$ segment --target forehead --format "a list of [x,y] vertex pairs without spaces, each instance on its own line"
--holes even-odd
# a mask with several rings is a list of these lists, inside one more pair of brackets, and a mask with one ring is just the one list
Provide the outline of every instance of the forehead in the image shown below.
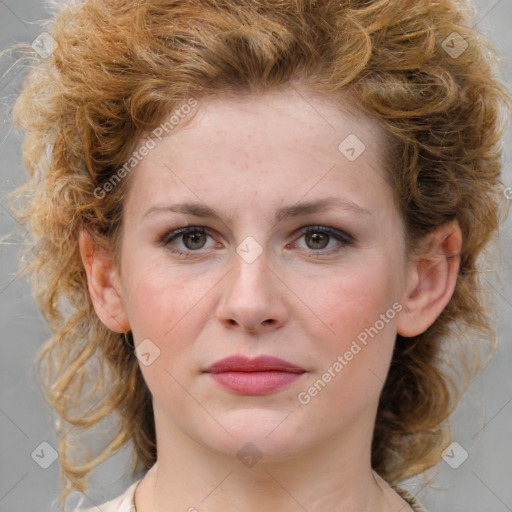
[[321,146],[323,152],[330,146],[329,154],[335,159],[339,157],[340,150],[337,145],[348,135],[356,135],[367,146],[376,144],[384,137],[375,120],[358,111],[346,95],[337,97],[321,94],[317,94],[294,88],[290,88],[283,91],[266,93],[209,97],[201,100],[189,124],[185,118],[185,126],[175,132],[175,141],[187,138],[187,131],[192,130],[206,142],[214,136],[224,136],[222,148],[234,143],[238,154],[252,140],[254,145],[260,140],[269,148],[276,146],[286,148],[299,143],[306,143],[308,147],[317,147],[320,139],[324,142]]
[[281,92],[262,95],[224,96],[200,100],[192,117],[156,143],[155,147],[137,166],[129,195],[145,195],[147,199],[155,202],[185,195],[196,202],[210,198],[222,199],[220,206],[232,204],[247,208],[249,197],[257,199],[255,207],[261,206],[266,200],[277,203],[286,199],[287,204],[306,195],[308,200],[318,199],[318,194],[367,196],[366,201],[376,201],[367,192],[390,194],[385,188],[387,183],[382,158],[382,133],[374,120],[356,111],[350,104],[340,104],[332,98],[289,89]]

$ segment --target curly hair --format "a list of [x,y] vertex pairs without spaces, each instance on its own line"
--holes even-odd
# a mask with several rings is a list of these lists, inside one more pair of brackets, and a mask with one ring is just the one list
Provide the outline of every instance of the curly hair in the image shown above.
[[[472,27],[474,15],[471,5],[453,0],[156,0],[91,0],[62,7],[51,22],[54,53],[33,63],[14,106],[14,123],[25,131],[23,153],[29,179],[12,194],[14,214],[30,228],[32,246],[22,271],[33,274],[34,296],[53,333],[37,354],[38,377],[47,401],[68,426],[58,425],[62,485],[61,502],[73,487],[83,492],[88,472],[126,445],[134,444],[132,473],[140,462],[148,469],[156,460],[156,441],[151,396],[134,355],[132,333],[120,334],[108,330],[94,313],[77,239],[84,226],[118,252],[125,196],[130,183],[129,176],[117,182],[138,144],[191,98],[262,93],[295,86],[345,102],[374,119],[386,134],[386,168],[399,213],[404,220],[408,252],[413,252],[421,238],[446,222],[457,218],[463,235],[459,274],[452,299],[433,325],[422,334],[405,340],[398,335],[389,372],[381,395],[372,444],[372,467],[393,485],[436,464],[449,440],[449,417],[471,377],[483,366],[472,342],[492,348],[496,340],[480,259],[496,240],[500,222],[501,170],[501,139],[512,104],[510,94],[498,76],[499,57],[493,45]],[[119,414],[118,429],[109,437],[107,445],[80,455],[73,445],[71,433],[86,432],[104,419]],[[457,344],[461,350],[456,363],[445,354]],[[32,47],[17,45],[32,56]]]

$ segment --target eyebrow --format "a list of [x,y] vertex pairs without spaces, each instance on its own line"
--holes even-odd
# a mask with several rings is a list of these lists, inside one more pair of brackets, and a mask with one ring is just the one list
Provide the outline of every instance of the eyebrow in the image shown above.
[[[331,197],[323,199],[296,204],[279,208],[275,214],[275,222],[279,222],[287,218],[311,214],[337,207],[354,214],[359,214],[367,216],[374,216],[368,209],[364,208],[349,200]],[[177,204],[167,205],[156,205],[147,210],[144,214],[143,218],[158,212],[172,212],[190,215],[202,218],[213,218],[225,222],[231,220],[226,218],[219,211],[204,204],[193,202],[182,202]]]

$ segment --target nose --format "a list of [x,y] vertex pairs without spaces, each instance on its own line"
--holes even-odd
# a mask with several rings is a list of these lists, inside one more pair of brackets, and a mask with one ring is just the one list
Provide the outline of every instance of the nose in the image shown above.
[[269,266],[265,250],[255,261],[250,262],[246,261],[236,253],[234,257],[234,267],[224,281],[224,292],[217,309],[217,318],[225,327],[253,333],[270,331],[282,327],[288,319],[289,313],[283,292],[284,287],[275,272]]

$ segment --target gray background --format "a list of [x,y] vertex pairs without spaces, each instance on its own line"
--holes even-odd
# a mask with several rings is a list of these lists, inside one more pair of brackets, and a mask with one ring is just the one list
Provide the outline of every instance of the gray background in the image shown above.
[[[10,120],[11,109],[26,71],[22,65],[9,70],[13,59],[7,54],[0,59],[0,144],[1,164],[0,195],[0,302],[0,447],[0,512],[48,512],[56,510],[51,504],[57,498],[59,461],[55,461],[45,470],[36,463],[50,462],[48,446],[39,447],[43,441],[57,448],[51,411],[44,401],[30,365],[38,348],[47,338],[50,333],[31,296],[29,279],[17,277],[17,258],[21,247],[15,241],[21,229],[8,212],[6,194],[26,179],[21,157],[21,135],[13,130]],[[498,331],[501,343],[495,358],[481,378],[473,384],[455,413],[452,422],[454,439],[469,453],[468,459],[456,470],[442,460],[438,467],[438,477],[432,487],[423,490],[415,479],[406,484],[432,512],[512,512],[512,398],[512,291],[508,285],[512,277],[512,214],[502,227],[503,253],[501,267],[486,277],[498,296]],[[44,2],[35,0],[0,0],[0,51],[18,42],[31,42],[43,31],[39,22],[47,17]],[[477,4],[479,11],[478,28],[495,41],[503,56],[505,81],[511,88],[512,80],[512,0],[479,0]],[[94,471],[93,487],[87,495],[97,504],[121,493],[134,478],[129,475],[130,450],[126,449]],[[510,129],[504,141],[505,165],[505,183],[512,187],[512,134]],[[7,234],[15,234],[7,240]]]

